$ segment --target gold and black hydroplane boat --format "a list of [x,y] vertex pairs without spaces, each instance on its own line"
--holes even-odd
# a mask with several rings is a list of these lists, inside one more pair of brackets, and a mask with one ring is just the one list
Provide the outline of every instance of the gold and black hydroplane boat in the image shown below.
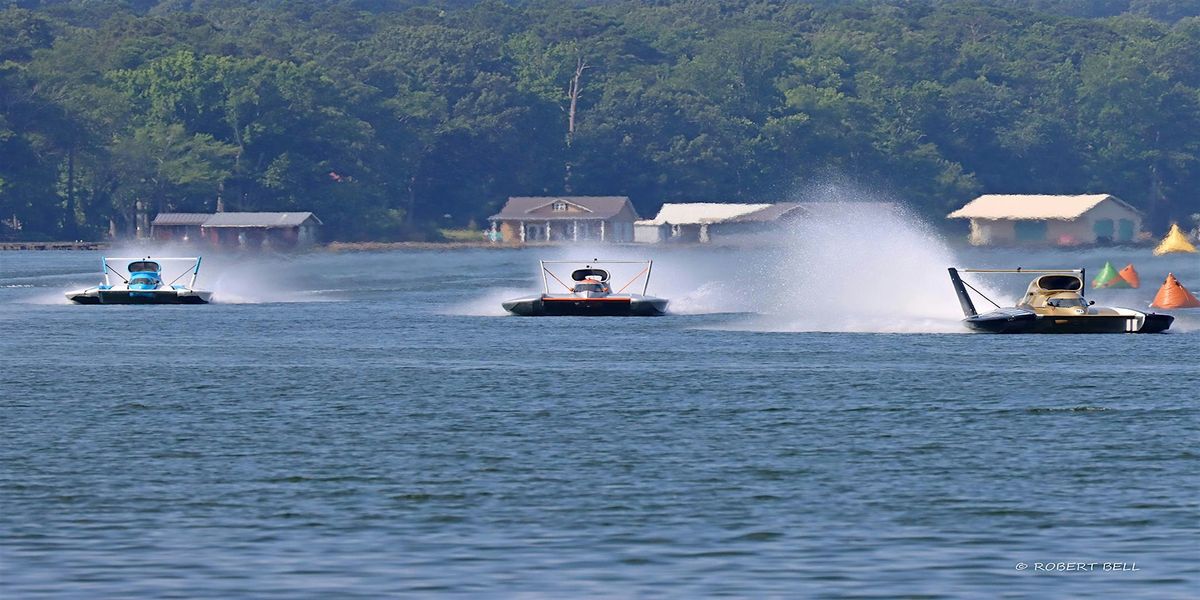
[[[971,330],[995,333],[1159,333],[1167,330],[1174,320],[1173,316],[1124,308],[1095,306],[1095,302],[1085,299],[1085,270],[971,269],[949,268],[950,277],[965,316],[964,323]],[[1017,273],[1037,275],[1018,304],[1010,308],[1002,307],[960,277],[960,273]],[[968,288],[995,306],[996,310],[981,314],[976,311]]]

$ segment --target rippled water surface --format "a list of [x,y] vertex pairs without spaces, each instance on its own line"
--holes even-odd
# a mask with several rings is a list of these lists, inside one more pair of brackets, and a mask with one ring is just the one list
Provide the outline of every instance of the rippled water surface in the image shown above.
[[[305,598],[457,595],[560,597],[854,596],[859,597],[1195,597],[1200,584],[1200,314],[1181,312],[1174,332],[1165,335],[1001,336],[963,333],[943,264],[892,265],[824,280],[793,252],[658,248],[651,292],[671,297],[677,314],[657,319],[504,317],[497,302],[541,286],[535,260],[564,250],[318,253],[289,258],[208,256],[200,281],[215,288],[219,303],[196,307],[71,306],[62,299],[63,290],[97,283],[98,256],[80,253],[0,253],[0,594],[6,598],[205,597]],[[1145,287],[1092,297],[1143,307],[1168,269],[1200,289],[1200,262],[1193,257],[1153,259],[1141,251],[1038,256],[1024,266],[1099,266],[1106,260],[1138,263]],[[1044,572],[1038,563],[1097,563],[1092,571]],[[1004,264],[1029,257],[968,255],[950,259]],[[1025,280],[990,288],[1010,299]]]

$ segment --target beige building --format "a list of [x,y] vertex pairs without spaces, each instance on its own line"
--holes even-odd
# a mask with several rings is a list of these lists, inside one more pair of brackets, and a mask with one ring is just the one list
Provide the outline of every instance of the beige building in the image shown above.
[[676,242],[691,242],[708,243],[720,240],[729,241],[774,231],[794,217],[806,214],[798,203],[752,204],[722,203],[667,203],[662,206],[655,218],[635,222],[635,241],[645,243]]
[[709,225],[732,220],[768,208],[771,204],[699,203],[668,203],[663,205],[653,219],[640,220],[635,223],[635,241],[646,243],[670,242],[709,242]]
[[631,242],[634,238],[634,223],[639,217],[627,196],[562,196],[558,197],[510,197],[501,211],[490,217],[493,239],[509,242],[576,242],[589,241],[612,242]]
[[1142,217],[1140,212],[1115,196],[1104,194],[1087,195],[982,195],[946,217],[970,219],[970,243],[974,245],[1060,245],[1126,243],[1136,241],[1142,230]]

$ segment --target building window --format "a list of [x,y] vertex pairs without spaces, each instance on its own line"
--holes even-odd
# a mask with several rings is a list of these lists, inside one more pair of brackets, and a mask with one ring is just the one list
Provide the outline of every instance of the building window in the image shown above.
[[560,202],[555,202],[552,206],[552,212],[565,212],[567,209],[567,204],[564,202],[558,201]]

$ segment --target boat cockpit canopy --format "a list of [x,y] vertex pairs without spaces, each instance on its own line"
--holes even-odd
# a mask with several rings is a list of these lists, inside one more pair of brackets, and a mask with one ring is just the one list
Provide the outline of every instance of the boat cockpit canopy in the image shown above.
[[579,283],[591,278],[596,281],[605,282],[609,280],[610,276],[609,272],[603,269],[593,268],[588,268],[578,269],[572,272],[571,278]]
[[144,274],[140,274],[130,279],[128,284],[130,287],[139,286],[143,286],[147,288],[156,288],[162,284],[162,281],[156,276]]
[[1074,275],[1059,275],[1046,275],[1037,279],[1036,285],[1043,290],[1050,291],[1079,291],[1082,287],[1082,282],[1080,278]]
[[137,261],[129,263],[128,268],[128,273],[143,272],[150,272],[157,273],[161,271],[160,265],[156,262],[143,260],[144,261]]
[[1081,297],[1075,296],[1073,297],[1067,297],[1051,298],[1046,301],[1046,306],[1054,308],[1086,308],[1090,304]]
[[597,280],[592,279],[588,279],[574,285],[572,292],[589,292],[606,293],[611,291],[607,284]]

